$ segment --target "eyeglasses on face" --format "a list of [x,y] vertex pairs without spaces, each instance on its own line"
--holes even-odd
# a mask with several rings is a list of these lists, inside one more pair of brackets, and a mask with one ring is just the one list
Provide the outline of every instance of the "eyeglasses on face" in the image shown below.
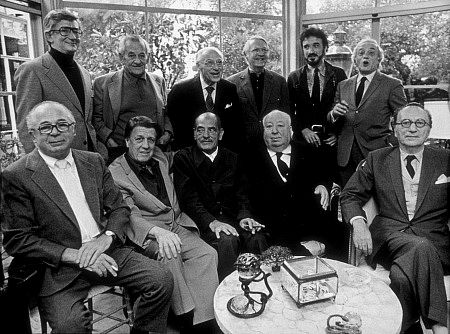
[[78,28],[66,27],[61,27],[61,28],[54,30],[49,30],[52,32],[59,32],[60,35],[64,37],[67,37],[70,33],[71,32],[77,37],[82,35],[83,33],[83,31],[82,30]]
[[210,135],[216,135],[218,133],[218,129],[214,127],[208,128],[201,127],[197,127],[196,129],[195,127],[195,132],[200,135],[205,135],[203,134],[208,133]]
[[219,59],[215,61],[211,59],[207,59],[206,61],[205,59],[204,65],[209,68],[211,68],[215,66],[219,67],[219,68],[223,67],[223,61],[220,59]]
[[262,53],[267,54],[269,51],[269,49],[265,48],[256,48],[251,50],[250,51],[250,52],[255,53]]
[[404,128],[410,128],[410,126],[414,123],[417,128],[422,128],[430,124],[423,119],[418,119],[414,121],[407,119],[405,119],[400,122],[396,123],[393,124],[397,125],[401,125]]
[[52,133],[54,127],[55,128],[61,133],[68,132],[71,126],[75,124],[75,122],[70,123],[62,121],[61,122],[57,122],[56,124],[45,123],[40,125],[37,129],[40,133],[41,134],[48,134]]

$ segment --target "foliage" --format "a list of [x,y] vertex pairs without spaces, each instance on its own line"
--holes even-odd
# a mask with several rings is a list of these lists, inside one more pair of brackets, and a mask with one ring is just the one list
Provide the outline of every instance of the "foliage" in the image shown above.
[[6,136],[5,134],[0,132],[0,152],[1,170],[5,169],[9,165],[20,158],[23,154],[20,142],[17,138],[11,138]]
[[261,258],[262,262],[266,264],[267,265],[276,264],[280,264],[280,263],[293,257],[293,256],[289,248],[280,246],[272,246],[262,253]]

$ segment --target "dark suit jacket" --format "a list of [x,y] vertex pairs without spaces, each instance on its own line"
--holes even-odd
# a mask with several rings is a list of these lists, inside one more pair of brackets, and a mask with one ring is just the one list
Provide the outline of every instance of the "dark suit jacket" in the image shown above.
[[[174,85],[168,95],[167,109],[174,131],[174,148],[179,149],[190,146],[194,144],[193,130],[195,118],[202,113],[207,111],[199,75],[197,75],[193,78],[184,80]],[[242,129],[241,110],[237,93],[236,86],[225,79],[221,79],[217,84],[217,89],[215,98],[214,111],[220,118],[225,132],[222,141],[222,145],[234,151],[239,151],[242,144]]]
[[[94,106],[92,122],[97,132],[98,139],[105,144],[108,138],[114,130],[116,123],[118,119],[121,105],[123,74],[123,70],[112,72],[94,79]],[[154,74],[147,73],[147,78],[151,84],[155,95],[157,108],[157,118],[152,120],[157,122],[161,129],[173,132],[171,124],[166,112],[166,94],[165,83],[163,78]]]
[[266,148],[255,151],[249,160],[251,164],[247,174],[249,179],[249,193],[250,203],[256,220],[266,226],[265,230],[278,238],[295,239],[299,241],[307,233],[308,225],[313,225],[320,212],[320,197],[313,194],[316,186],[321,184],[329,188],[330,182],[322,171],[320,166],[315,165],[315,158],[306,146],[291,142],[291,163],[287,183],[283,182]]
[[[47,296],[61,290],[70,284],[82,272],[79,268],[61,262],[61,255],[66,248],[80,249],[81,245],[81,235],[77,221],[61,187],[36,149],[3,171],[4,210],[5,220],[3,227],[5,250],[14,257],[38,260],[44,262],[46,268],[40,295]],[[112,231],[116,234],[118,242],[125,242],[124,226],[128,224],[129,210],[105,165],[104,161],[99,154],[76,150],[72,150],[82,187],[91,212],[101,231],[106,229]]]
[[[408,218],[401,169],[400,152],[398,147],[391,147],[374,151],[369,153],[365,162],[360,165],[357,171],[351,178],[345,187],[341,195],[341,205],[344,220],[348,223],[353,216],[365,216],[362,207],[372,195],[379,208],[379,213],[374,219],[370,227],[373,243],[373,251],[369,261],[371,261],[389,234],[395,231],[406,229],[405,232],[428,238],[435,246],[443,263],[450,264],[450,236],[447,224],[449,216],[450,198],[450,185],[447,178],[450,174],[450,152],[446,150],[441,150],[425,147],[422,164],[415,215],[410,222]],[[442,179],[445,174],[445,182],[437,183],[438,178]]]
[[349,111],[343,116],[338,118],[334,124],[338,135],[338,142],[337,146],[338,152],[338,166],[345,167],[349,160],[353,141],[356,140],[363,155],[367,156],[368,152],[384,147],[389,146],[391,134],[389,127],[390,118],[393,114],[395,110],[407,103],[406,98],[401,81],[377,71],[373,78],[358,107],[355,104],[355,96],[357,79],[356,75],[339,83],[335,97],[335,103],[345,100],[349,105]]
[[20,140],[23,145],[26,152],[31,152],[35,147],[26,125],[26,117],[29,111],[37,104],[44,101],[53,101],[61,103],[71,111],[75,119],[76,125],[76,135],[72,144],[72,148],[83,150],[88,150],[88,136],[97,151],[97,144],[95,131],[91,123],[92,115],[92,87],[90,75],[82,66],[77,63],[83,80],[85,99],[84,111],[76,94],[66,76],[51,55],[48,52],[41,56],[25,63],[20,66],[15,73],[16,92],[17,120]]
[[[327,113],[332,109],[336,90],[338,83],[346,79],[347,77],[343,69],[336,67],[325,61],[325,79],[320,104],[314,108],[309,92],[307,78],[307,65],[290,73],[287,80],[287,84],[289,92],[291,114],[294,118],[293,127],[297,138],[303,140],[303,136],[301,134],[301,130],[307,128],[311,129],[312,125],[327,125]],[[332,128],[327,132],[334,132]]]
[[195,146],[180,150],[174,157],[174,180],[175,186],[182,210],[188,214],[198,225],[201,231],[209,230],[209,225],[213,220],[217,219],[233,225],[238,221],[244,218],[251,217],[249,208],[249,204],[247,196],[241,166],[238,161],[238,156],[234,153],[225,148],[220,147],[217,155],[213,163]]
[[261,111],[258,112],[255,98],[251,82],[248,67],[246,69],[227,78],[228,80],[236,85],[238,94],[240,100],[242,111],[242,118],[244,123],[246,142],[251,143],[263,144],[262,140],[263,136],[262,118],[270,112],[276,109],[289,113],[289,107],[288,100],[289,100],[287,87],[285,79],[281,75],[269,70],[265,70],[264,79],[264,85]]

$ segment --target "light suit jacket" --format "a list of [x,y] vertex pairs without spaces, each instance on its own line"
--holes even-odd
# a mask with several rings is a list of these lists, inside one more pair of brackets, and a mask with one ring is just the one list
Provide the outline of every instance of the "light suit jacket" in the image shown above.
[[[108,138],[113,131],[119,116],[121,104],[122,90],[122,85],[124,73],[123,69],[116,72],[112,72],[94,79],[94,106],[92,123],[97,132],[98,139],[105,144]],[[172,126],[166,112],[166,95],[165,82],[163,78],[154,74],[146,73],[147,77],[153,88],[156,100],[157,112],[157,119],[152,120],[158,123],[162,130],[166,130],[172,133]]]
[[43,55],[21,65],[15,72],[17,117],[19,136],[26,152],[31,152],[35,147],[26,125],[26,117],[29,111],[37,104],[44,101],[53,101],[61,103],[71,111],[75,119],[76,125],[76,135],[72,144],[72,148],[83,150],[87,150],[88,146],[88,136],[97,151],[97,145],[95,131],[91,123],[92,119],[92,87],[90,75],[81,65],[77,63],[79,69],[83,80],[85,100],[84,112],[79,100],[69,81],[59,66],[51,55],[48,52]]
[[131,240],[138,245],[142,246],[150,230],[155,226],[169,230],[173,223],[198,230],[196,224],[184,213],[180,209],[173,184],[172,179],[169,174],[169,169],[172,162],[172,155],[168,154],[167,156],[157,147],[155,147],[153,158],[158,161],[164,181],[171,206],[172,207],[168,207],[152,194],[148,192],[130,167],[123,155],[116,159],[109,167],[115,181],[121,190],[124,198],[131,209],[130,224],[126,233]]

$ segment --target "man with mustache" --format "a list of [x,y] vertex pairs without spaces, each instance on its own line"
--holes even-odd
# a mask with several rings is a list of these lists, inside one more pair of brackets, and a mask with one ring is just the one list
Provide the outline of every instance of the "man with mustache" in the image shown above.
[[172,136],[172,126],[166,112],[166,91],[164,79],[158,75],[146,72],[146,67],[150,57],[150,48],[147,42],[138,35],[127,35],[122,37],[119,43],[119,56],[124,68],[116,72],[112,72],[97,78],[94,82],[94,108],[92,122],[96,130],[99,141],[105,144],[108,150],[109,163],[126,151],[124,130],[128,120],[135,116],[147,116],[157,123],[164,132],[158,141],[158,145],[165,147],[169,142]]
[[317,152],[321,164],[328,167],[329,174],[333,174],[333,181],[338,183],[336,156],[336,136],[333,127],[327,124],[327,114],[332,108],[335,94],[338,83],[347,78],[345,72],[340,68],[332,65],[323,59],[328,49],[328,42],[326,34],[320,29],[312,27],[303,31],[300,37],[300,42],[302,46],[303,54],[307,64],[291,73],[288,78],[288,84],[291,113],[295,119],[294,130],[295,139],[305,142]]
[[184,80],[174,85],[169,94],[167,105],[168,113],[174,129],[174,149],[181,149],[189,146],[193,144],[192,129],[194,126],[194,121],[197,116],[207,111],[215,113],[220,117],[225,134],[222,141],[222,145],[233,151],[238,152],[242,149],[243,136],[240,104],[236,86],[232,83],[222,78],[223,70],[223,55],[221,51],[214,47],[205,47],[197,52],[196,57],[196,66],[198,69],[198,74],[193,78]]
[[249,207],[242,167],[236,154],[218,144],[224,134],[219,117],[213,113],[207,112],[197,117],[193,131],[196,144],[180,151],[174,156],[174,181],[181,208],[194,220],[199,228],[202,238],[218,251],[218,272],[220,281],[234,270],[234,263],[241,249],[259,254],[267,248],[265,237],[261,231],[264,227],[252,218]]
[[33,107],[44,100],[59,102],[68,108],[74,116],[77,126],[76,131],[77,135],[72,142],[72,148],[90,151],[98,151],[95,130],[91,124],[92,112],[92,87],[90,75],[81,65],[74,60],[74,56],[79,47],[82,34],[79,18],[72,12],[63,9],[50,11],[45,17],[43,21],[44,34],[50,50],[43,55],[21,65],[15,72],[17,117],[19,136],[26,153],[31,152],[34,148],[33,139],[28,131],[26,123],[26,116]]
[[397,143],[389,127],[390,119],[396,109],[405,105],[407,102],[401,81],[384,74],[379,71],[380,64],[383,59],[383,51],[376,41],[372,39],[363,39],[358,43],[353,52],[353,61],[358,70],[358,74],[338,84],[333,109],[329,112],[327,117],[334,126],[338,135],[337,150],[337,160],[342,186],[346,184],[360,162],[371,151]]

